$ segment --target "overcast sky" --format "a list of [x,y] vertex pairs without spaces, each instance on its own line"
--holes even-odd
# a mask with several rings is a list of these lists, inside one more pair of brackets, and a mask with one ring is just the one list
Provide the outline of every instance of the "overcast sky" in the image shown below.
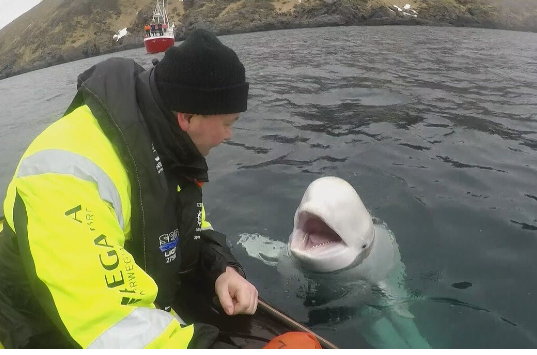
[[0,29],[2,28],[27,11],[36,5],[42,0],[0,0]]

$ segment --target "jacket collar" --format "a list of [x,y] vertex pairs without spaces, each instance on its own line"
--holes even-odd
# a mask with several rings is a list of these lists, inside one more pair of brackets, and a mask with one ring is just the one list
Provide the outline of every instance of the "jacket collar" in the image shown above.
[[136,84],[137,101],[153,141],[154,147],[158,153],[163,165],[164,171],[167,176],[178,178],[184,177],[201,182],[208,182],[208,167],[205,158],[201,155],[191,139],[179,126],[176,118],[171,111],[166,109],[156,87],[154,79],[154,67],[141,73],[138,77]]

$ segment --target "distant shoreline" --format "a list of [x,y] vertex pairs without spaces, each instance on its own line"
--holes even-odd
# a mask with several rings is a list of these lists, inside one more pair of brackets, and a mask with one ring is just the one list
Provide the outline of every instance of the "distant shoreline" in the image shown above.
[[[406,18],[396,17],[394,18],[371,18],[354,23],[341,23],[341,18],[312,18],[307,21],[287,22],[278,20],[253,24],[240,28],[219,28],[209,23],[200,23],[192,26],[190,30],[196,27],[205,27],[215,32],[218,36],[270,31],[308,28],[366,26],[372,27],[377,26],[418,26],[469,28],[477,28],[537,33],[537,29],[520,27],[521,28],[506,28],[500,24],[492,22],[483,24],[475,22],[463,21],[456,21],[452,23],[433,21],[421,18]],[[123,37],[120,41],[121,44],[107,48],[95,48],[95,50],[83,50],[76,53],[58,53],[52,58],[34,63],[16,70],[9,71],[6,73],[0,73],[0,80],[37,70],[74,61],[82,59],[144,47],[142,35],[137,33],[131,33],[127,36]],[[179,42],[185,39],[189,32],[184,30],[176,34],[175,41]]]

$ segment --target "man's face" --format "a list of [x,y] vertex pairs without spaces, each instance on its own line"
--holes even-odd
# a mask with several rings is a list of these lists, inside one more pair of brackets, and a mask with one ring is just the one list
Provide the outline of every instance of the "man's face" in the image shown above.
[[232,139],[232,124],[238,119],[239,115],[237,112],[232,114],[214,115],[189,115],[179,114],[178,119],[181,127],[190,137],[199,151],[204,157],[208,155],[210,150],[226,140]]

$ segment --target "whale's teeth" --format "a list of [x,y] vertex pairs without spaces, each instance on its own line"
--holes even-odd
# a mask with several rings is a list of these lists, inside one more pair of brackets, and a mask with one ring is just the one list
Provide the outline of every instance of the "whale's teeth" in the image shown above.
[[318,244],[313,246],[309,248],[307,248],[307,243],[310,235],[309,233],[305,233],[303,238],[302,243],[303,250],[310,250],[327,245],[333,243],[339,243],[335,241],[329,241]]
[[302,241],[302,246],[304,249],[304,250],[306,249],[307,241],[309,237],[309,233],[305,233],[304,236],[303,240]]
[[310,250],[313,249],[326,245],[333,243],[338,243],[334,241],[329,241],[327,242],[326,242],[312,246],[313,247],[309,248]]

